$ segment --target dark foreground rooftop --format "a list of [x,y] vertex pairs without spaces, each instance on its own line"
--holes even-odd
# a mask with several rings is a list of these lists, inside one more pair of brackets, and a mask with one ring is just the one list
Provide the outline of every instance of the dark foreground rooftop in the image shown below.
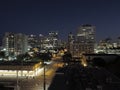
[[84,67],[80,65],[76,64],[72,64],[74,65],[69,65],[62,68],[58,68],[57,72],[56,70],[56,75],[54,77],[50,86],[48,90],[120,90],[120,79],[115,76],[107,71],[103,68],[95,67]]
[[14,88],[12,87],[7,87],[2,84],[0,84],[0,90],[14,90]]

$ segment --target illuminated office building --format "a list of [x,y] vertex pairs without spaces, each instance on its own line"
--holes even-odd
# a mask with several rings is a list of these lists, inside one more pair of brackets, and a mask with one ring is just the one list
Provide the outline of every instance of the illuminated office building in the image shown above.
[[74,56],[78,56],[83,53],[94,53],[95,38],[95,26],[90,25],[86,24],[84,25],[80,25],[82,26],[78,27],[77,31],[78,31],[72,46],[70,49],[71,52]]
[[28,48],[27,36],[23,34],[19,33],[18,34],[12,33],[7,32],[7,34],[6,32],[3,40],[3,45],[5,50],[6,56],[16,56],[20,54],[23,54],[27,52]]
[[53,49],[57,48],[59,44],[58,43],[59,39],[58,41],[58,33],[56,32],[50,32],[49,31],[48,36],[45,37],[44,35],[44,37],[40,35],[39,37],[40,37],[39,41],[41,41],[41,49]]
[[120,37],[118,37],[117,40],[117,47],[119,47],[120,49]]
[[73,46],[75,39],[75,37],[72,33],[71,31],[68,35],[68,39],[67,48],[71,53],[75,52],[73,50]]
[[36,35],[30,34],[32,35],[28,35],[28,44],[29,48],[34,48],[38,47],[38,37]]
[[50,42],[49,44],[52,46],[54,47],[52,48],[57,48],[58,46],[58,32],[49,32],[48,38]]

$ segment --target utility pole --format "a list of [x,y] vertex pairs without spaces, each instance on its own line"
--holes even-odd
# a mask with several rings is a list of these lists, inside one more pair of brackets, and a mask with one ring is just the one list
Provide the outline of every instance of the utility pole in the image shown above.
[[43,73],[44,74],[43,77],[43,90],[46,90],[46,77],[45,74],[46,76],[45,71],[46,65],[45,60],[48,60],[48,54],[46,53],[44,53],[42,57],[43,61],[44,70]]
[[18,69],[16,72],[17,76],[16,85],[16,90],[19,90],[18,81]]
[[46,90],[46,83],[45,70],[45,63],[46,57],[47,57],[45,53],[43,55],[43,59],[42,57],[43,61],[43,66],[44,66],[43,70],[44,68],[43,73],[43,90]]
[[44,75],[43,75],[44,77],[44,81],[43,86],[44,90],[46,90],[46,82],[45,71],[45,62],[44,65]]

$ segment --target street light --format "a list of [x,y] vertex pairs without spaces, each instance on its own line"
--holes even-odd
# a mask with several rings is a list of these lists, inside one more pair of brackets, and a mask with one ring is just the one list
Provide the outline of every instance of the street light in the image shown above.
[[46,65],[45,60],[49,60],[49,54],[47,53],[43,53],[41,57],[41,58],[43,61],[44,70],[43,75],[44,73],[43,77],[43,81],[44,79],[43,84],[43,90],[46,90],[46,79],[45,74],[45,70],[46,66],[45,68]]
[[42,56],[44,69],[43,76],[43,90],[46,90],[46,83],[45,70],[45,62],[46,56],[45,52]]
[[44,64],[44,76],[43,74],[44,78],[43,87],[44,90],[46,90],[46,82],[45,71],[45,62]]
[[18,79],[18,70],[16,71],[17,73],[17,77],[16,86],[16,90],[19,90]]

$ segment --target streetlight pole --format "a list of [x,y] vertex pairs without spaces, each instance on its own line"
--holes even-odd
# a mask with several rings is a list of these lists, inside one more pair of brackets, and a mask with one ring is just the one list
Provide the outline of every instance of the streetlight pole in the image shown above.
[[18,70],[16,71],[17,73],[17,77],[16,86],[16,90],[19,90],[18,81]]
[[44,65],[44,75],[43,75],[44,77],[44,81],[43,86],[44,90],[46,90],[46,82],[45,71],[45,62]]
[[46,61],[48,57],[46,53],[44,53],[42,57],[43,61],[43,66],[44,66],[43,70],[44,68],[43,73],[43,90],[46,90],[46,81],[45,70],[46,66],[45,59]]

